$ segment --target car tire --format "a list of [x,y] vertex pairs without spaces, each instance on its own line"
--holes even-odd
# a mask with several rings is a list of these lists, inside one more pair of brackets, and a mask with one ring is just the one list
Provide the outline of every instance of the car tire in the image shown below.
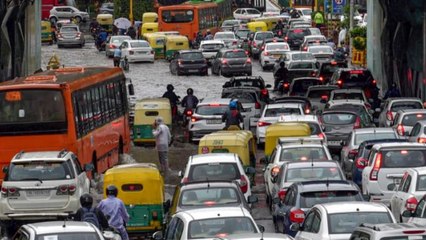
[[76,16],[75,18],[77,23],[81,23],[82,22],[82,18],[80,16]]
[[262,66],[262,70],[265,71],[267,70],[267,67],[265,66],[260,65]]
[[218,68],[218,70],[217,75],[220,76],[224,76],[222,72],[221,68]]
[[248,76],[252,76],[252,72],[251,71],[247,73]]

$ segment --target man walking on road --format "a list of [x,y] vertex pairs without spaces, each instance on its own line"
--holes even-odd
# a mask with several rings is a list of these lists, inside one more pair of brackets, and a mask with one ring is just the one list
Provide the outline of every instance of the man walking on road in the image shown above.
[[315,13],[314,17],[314,21],[317,28],[321,29],[323,27],[324,23],[324,18],[322,13],[318,11],[318,12]]
[[167,125],[164,124],[163,119],[162,117],[158,117],[155,120],[154,124],[153,122],[153,132],[152,130],[153,135],[156,139],[156,147],[160,164],[160,168],[162,172],[166,175],[170,170],[168,166],[168,148],[171,141],[171,134],[169,129]]

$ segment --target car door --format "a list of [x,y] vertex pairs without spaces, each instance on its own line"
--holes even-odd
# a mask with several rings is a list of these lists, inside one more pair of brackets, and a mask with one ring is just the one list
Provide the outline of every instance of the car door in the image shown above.
[[77,184],[79,189],[81,189],[81,194],[85,193],[89,193],[90,189],[90,181],[87,176],[86,172],[82,169],[81,165],[78,159],[75,155],[72,155],[71,158],[72,161],[74,166],[77,178]]
[[420,123],[416,123],[413,128],[409,135],[409,142],[417,142],[417,139],[421,129],[421,125]]
[[179,57],[179,52],[175,52],[173,56],[171,61],[170,62],[170,70],[172,74],[176,74],[177,72],[177,63],[179,59],[180,55]]
[[288,198],[287,199],[287,194],[284,200],[283,209],[284,224],[285,232],[289,232],[290,230],[290,226],[292,223],[290,220],[290,213],[293,208],[296,204],[297,196],[298,195],[296,187],[293,187],[291,193],[290,193]]
[[[321,224],[321,216],[319,212],[315,209],[314,209],[309,212],[309,213],[307,217],[306,226],[306,228],[304,224],[303,229],[304,230],[300,232],[300,234],[297,239],[309,240],[314,239],[321,239],[321,238],[318,233],[319,233],[320,228]],[[308,221],[308,217],[310,218]]]
[[407,184],[409,187],[409,182],[411,182],[411,178],[408,172],[405,172],[400,184],[391,199],[391,209],[394,216],[397,221],[399,221],[400,220],[401,204],[403,204],[404,192],[407,192],[409,188],[408,189]]

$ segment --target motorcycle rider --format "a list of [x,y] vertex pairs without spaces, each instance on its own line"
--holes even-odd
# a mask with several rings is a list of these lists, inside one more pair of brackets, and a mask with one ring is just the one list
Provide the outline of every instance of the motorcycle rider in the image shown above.
[[280,81],[287,81],[288,70],[285,66],[285,64],[284,60],[281,60],[279,63],[280,67],[274,72],[274,80],[275,78],[274,85],[274,90],[279,90],[279,85]]
[[383,99],[386,100],[388,98],[402,97],[401,96],[401,94],[395,82],[394,81],[391,85],[391,86],[385,94],[385,95]]
[[80,200],[81,208],[77,210],[77,211],[74,217],[74,221],[85,221],[85,213],[89,212],[93,212],[95,214],[97,221],[99,230],[105,230],[109,228],[108,220],[107,219],[103,213],[103,212],[96,208],[92,208],[93,204],[93,198],[90,194],[86,193],[80,197]]
[[180,97],[176,95],[174,91],[174,87],[172,84],[168,84],[166,88],[167,88],[167,90],[163,95],[162,97],[164,98],[168,98],[169,99],[172,110],[172,114],[174,120],[177,115],[177,108],[179,100]]
[[105,44],[108,37],[108,33],[104,30],[106,29],[101,28],[99,33],[97,37],[96,45],[98,49],[102,49],[102,44],[103,46],[104,42]]
[[238,107],[237,100],[232,100],[229,105],[229,110],[225,112],[222,116],[222,122],[225,122],[225,126],[224,130],[228,130],[231,126],[236,128],[241,129],[240,124],[241,123],[244,121],[243,117],[238,109]]
[[279,19],[277,24],[276,25],[274,29],[277,36],[278,35],[280,38],[283,34],[283,30],[285,27],[282,21],[282,19]]
[[185,108],[185,111],[195,109],[199,102],[198,98],[192,94],[194,93],[194,92],[192,88],[188,88],[187,91],[187,96],[184,97],[181,103],[181,106]]
[[208,29],[206,33],[206,35],[204,39],[205,40],[213,40],[214,38],[214,36],[210,33],[212,32]]

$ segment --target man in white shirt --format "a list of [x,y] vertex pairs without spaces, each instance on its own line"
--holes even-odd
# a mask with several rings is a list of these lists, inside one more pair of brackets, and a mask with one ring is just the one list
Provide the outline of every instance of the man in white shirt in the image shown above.
[[154,122],[153,125],[153,132],[152,130],[153,135],[156,139],[156,147],[160,164],[160,168],[163,173],[166,174],[170,170],[168,166],[168,151],[169,145],[171,141],[171,134],[169,129],[167,125],[165,125],[162,117],[157,117]]

